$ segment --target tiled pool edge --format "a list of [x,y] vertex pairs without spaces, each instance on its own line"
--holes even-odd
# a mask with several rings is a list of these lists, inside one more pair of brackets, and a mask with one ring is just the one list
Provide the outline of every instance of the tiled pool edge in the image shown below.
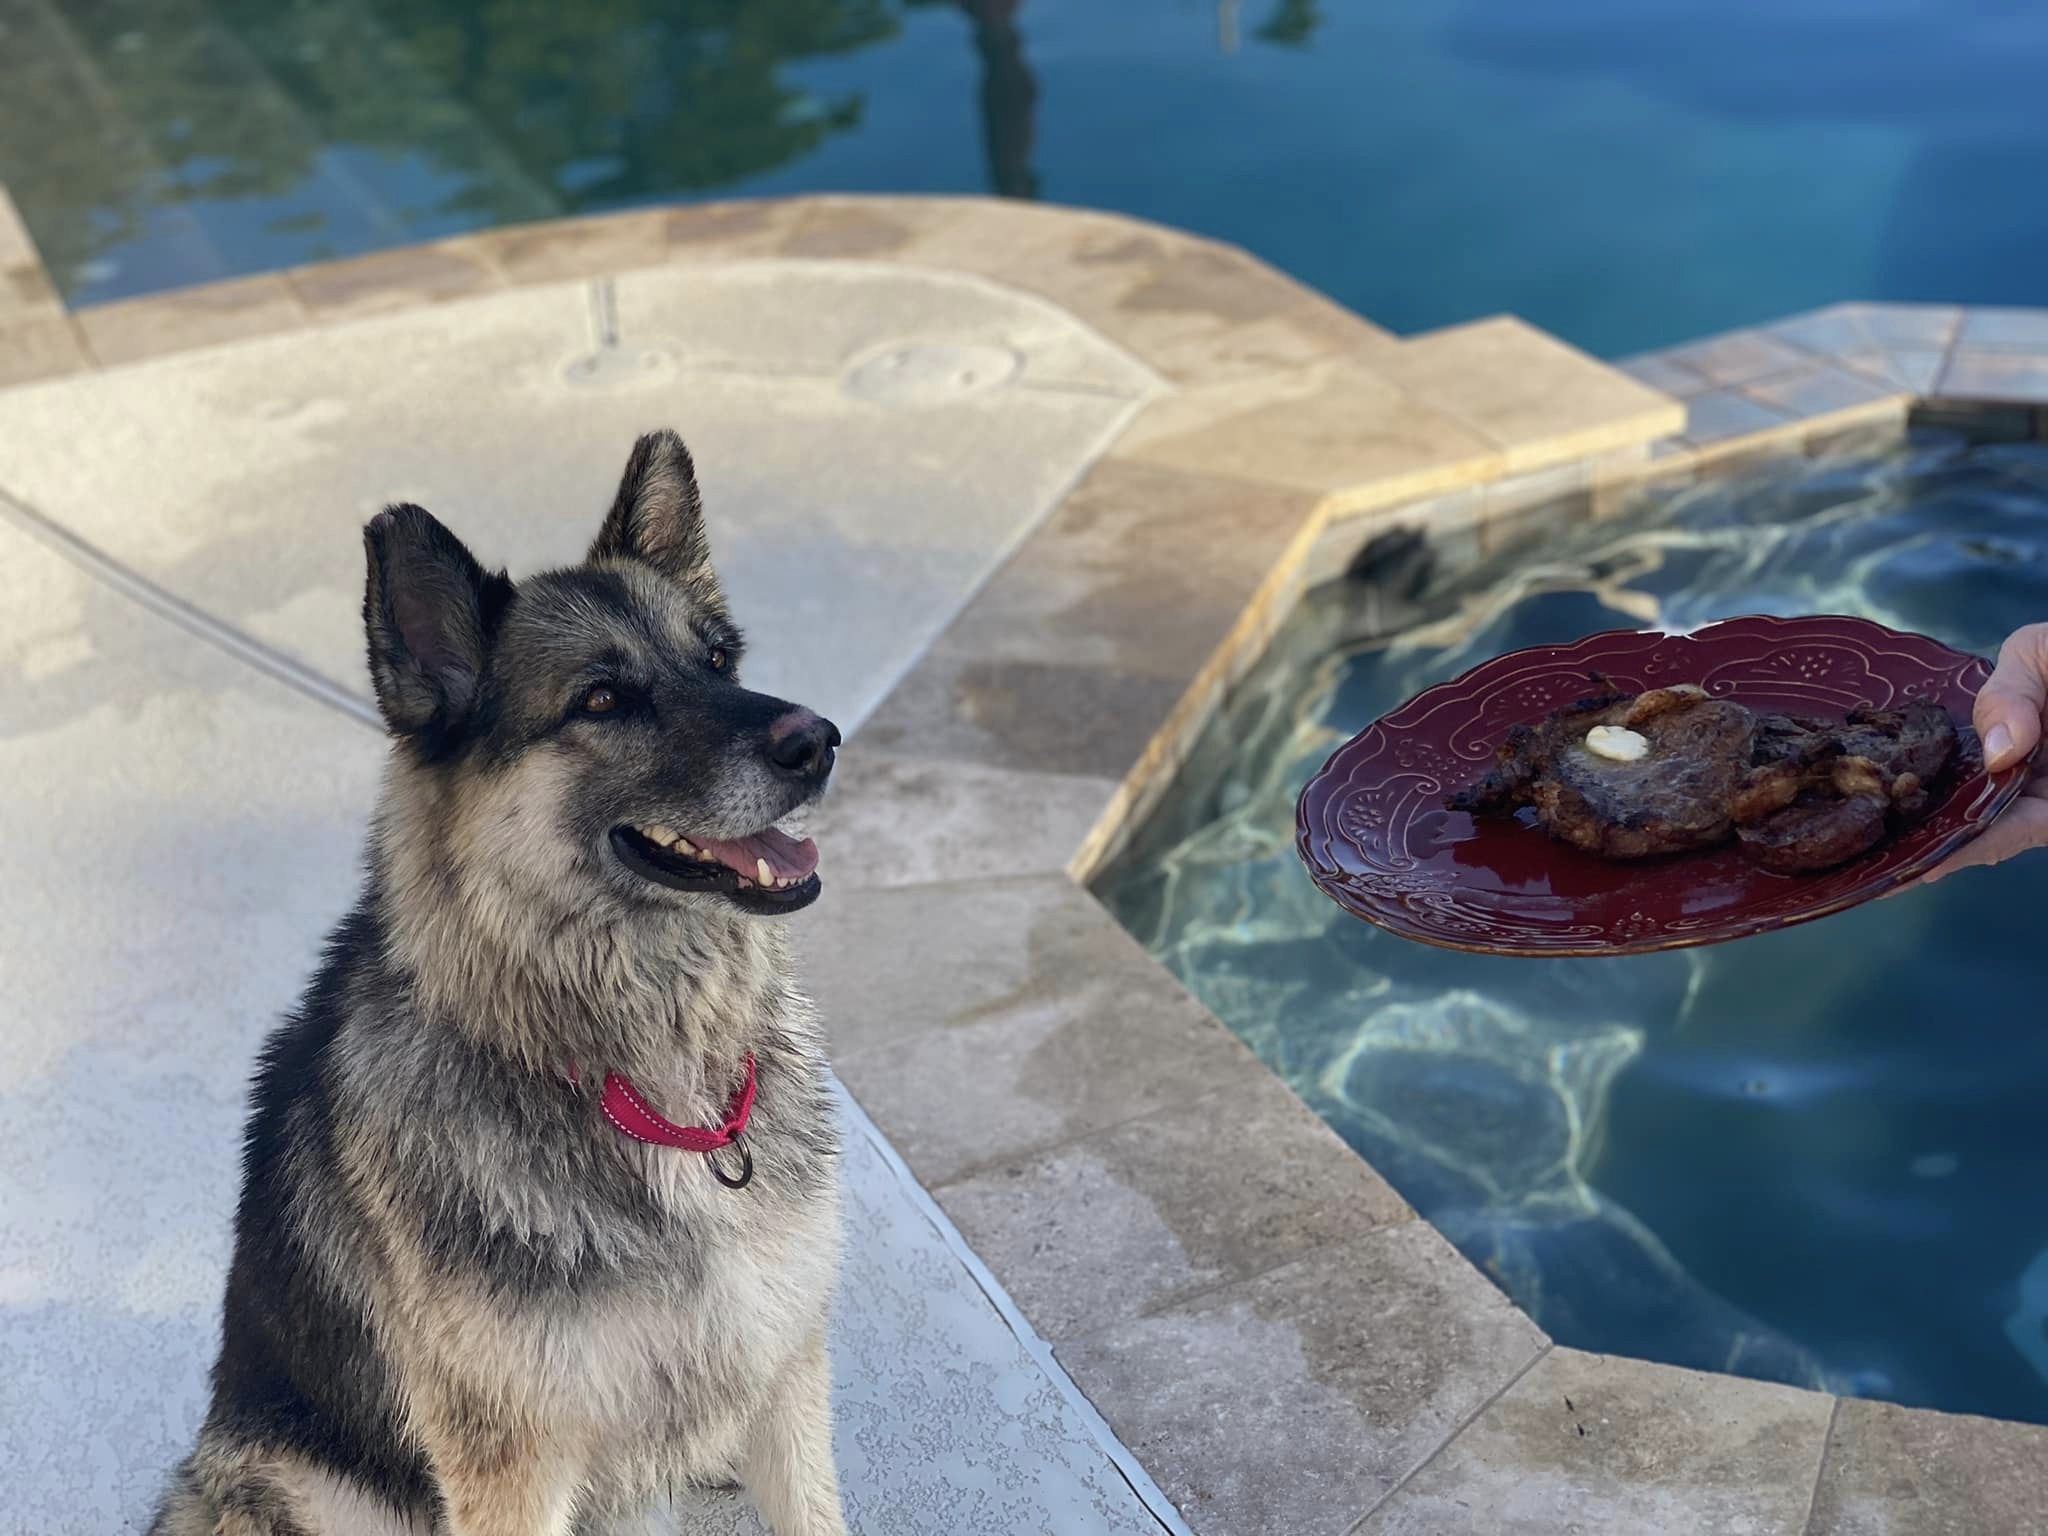
[[[827,836],[842,896],[810,957],[848,1086],[1146,1469],[1199,1532],[1550,1530],[1600,1511],[1598,1530],[1866,1531],[1875,1510],[1896,1530],[2035,1530],[2029,1498],[2048,1474],[2048,1431],[1900,1410],[1556,1349],[1072,883],[1105,859],[1311,577],[1383,526],[1484,540],[1511,517],[1582,496],[1588,516],[1621,484],[1903,419],[1912,389],[1853,399],[1791,366],[1711,385],[1778,411],[1763,432],[1686,440],[1682,408],[1510,320],[1399,341],[1231,248],[1121,218],[970,200],[819,199],[644,212],[503,231],[65,316],[45,280],[9,283],[31,301],[0,312],[0,383],[38,359],[59,373],[539,281],[590,278],[666,261],[837,259],[937,267],[1023,288],[1067,309],[1178,386],[1143,412],[901,680],[859,734]],[[2006,315],[1950,336],[2022,340],[2033,333]],[[2026,379],[2024,348],[1966,378]],[[1918,1506],[1894,1489],[1905,1470],[1930,1491]],[[16,271],[0,217],[0,276]]]

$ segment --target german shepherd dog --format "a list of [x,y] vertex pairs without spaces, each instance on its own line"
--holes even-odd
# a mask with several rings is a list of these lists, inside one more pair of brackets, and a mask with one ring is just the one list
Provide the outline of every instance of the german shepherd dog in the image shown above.
[[152,1536],[544,1536],[640,1530],[659,1496],[689,1485],[742,1483],[778,1536],[837,1536],[845,1531],[831,1455],[825,1325],[839,1260],[838,1137],[817,1019],[796,988],[778,923],[819,896],[816,848],[776,827],[825,789],[840,734],[819,715],[739,686],[740,640],[712,569],[691,459],[673,432],[641,438],[584,564],[518,581],[486,571],[455,536],[418,506],[393,506],[368,524],[365,623],[374,693],[393,740],[358,903],[337,928],[297,1011],[269,1038],[256,1074],[210,1413],[155,1516]]

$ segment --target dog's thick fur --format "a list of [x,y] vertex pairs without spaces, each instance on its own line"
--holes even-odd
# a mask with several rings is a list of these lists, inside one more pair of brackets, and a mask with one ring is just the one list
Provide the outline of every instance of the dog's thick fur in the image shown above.
[[[844,1530],[831,1458],[825,1327],[838,1260],[837,1143],[817,1021],[793,985],[781,926],[747,905],[761,893],[667,888],[620,862],[611,829],[653,823],[715,840],[756,834],[821,790],[838,734],[797,774],[769,754],[791,720],[830,731],[818,718],[736,685],[738,641],[709,562],[693,471],[679,438],[642,438],[586,564],[518,582],[484,571],[455,537],[417,507],[392,508],[369,525],[365,614],[372,681],[395,740],[358,905],[336,930],[299,1010],[269,1039],[256,1079],[211,1411],[156,1515],[152,1536],[516,1536],[636,1529],[650,1501],[690,1484],[740,1481],[780,1536],[834,1536]],[[717,1126],[751,1051],[758,1069],[750,1186],[723,1188],[698,1154],[628,1142],[598,1112],[603,1072],[624,1072],[673,1122]]]

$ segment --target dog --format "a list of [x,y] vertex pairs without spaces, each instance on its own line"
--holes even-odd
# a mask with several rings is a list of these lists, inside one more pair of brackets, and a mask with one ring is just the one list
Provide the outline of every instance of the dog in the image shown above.
[[742,643],[712,567],[694,468],[681,439],[667,431],[641,438],[584,563],[517,581],[490,571],[421,507],[391,506],[366,526],[369,674],[393,744],[369,838],[364,885],[294,1013],[269,1037],[256,1071],[210,1411],[153,1519],[152,1536],[541,1536],[639,1530],[655,1501],[686,1486],[744,1486],[777,1536],[844,1536],[831,1439],[825,1328],[838,1265],[840,1143],[817,1017],[794,983],[781,919],[818,898],[815,845],[777,828],[826,789],[841,737],[821,716],[739,685]]

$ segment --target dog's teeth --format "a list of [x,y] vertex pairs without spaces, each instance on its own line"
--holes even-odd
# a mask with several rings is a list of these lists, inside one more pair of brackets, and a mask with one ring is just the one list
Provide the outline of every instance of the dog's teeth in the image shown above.
[[759,882],[762,886],[772,887],[777,883],[765,858],[757,858],[757,871]]
[[675,844],[678,835],[671,829],[663,825],[655,825],[645,829],[650,839],[665,846]]
[[675,850],[686,855],[695,856],[698,850],[688,840],[678,836],[672,845]]

